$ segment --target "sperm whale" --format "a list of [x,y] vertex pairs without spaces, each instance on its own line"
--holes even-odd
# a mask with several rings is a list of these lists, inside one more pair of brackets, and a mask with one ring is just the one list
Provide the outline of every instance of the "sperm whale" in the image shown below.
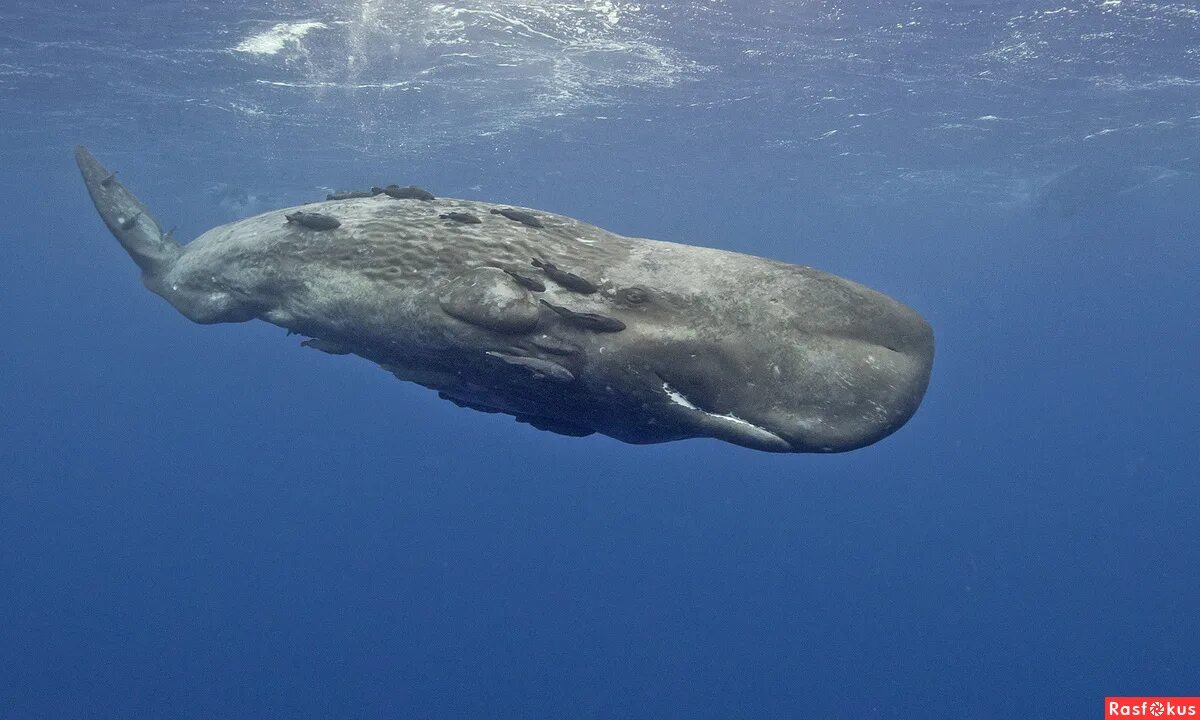
[[539,429],[576,436],[600,433],[634,444],[707,437],[771,452],[839,452],[867,446],[898,430],[917,410],[930,380],[934,351],[933,330],[916,311],[861,285],[812,268],[709,248],[618,235],[565,215],[487,202],[436,197],[427,191],[340,193],[325,201],[275,210],[209,230],[185,246],[164,232],[146,207],[82,145],[74,153],[88,192],[104,223],[141,270],[142,283],[196,323],[265,321],[310,338],[302,344],[325,352],[360,356],[465,408],[508,414]]

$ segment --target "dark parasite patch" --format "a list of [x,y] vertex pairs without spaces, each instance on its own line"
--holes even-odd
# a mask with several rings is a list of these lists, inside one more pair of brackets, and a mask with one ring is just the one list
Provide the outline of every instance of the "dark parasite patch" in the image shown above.
[[326,198],[329,201],[365,198],[373,197],[376,193],[369,191],[345,191],[328,194]]
[[536,292],[541,292],[545,291],[546,287],[544,283],[537,279],[508,269],[504,270],[508,274],[521,285],[527,289]]
[[480,224],[482,221],[477,217],[468,213],[455,211],[438,215],[440,219],[449,220],[456,222],[467,224]]
[[501,209],[491,209],[489,213],[503,216],[507,218],[518,222],[529,227],[538,228],[543,228],[544,226],[538,218],[530,213],[512,208],[503,208]]
[[547,302],[543,299],[538,299],[542,304],[548,307],[569,323],[580,327],[598,332],[618,332],[626,329],[626,324],[619,319],[595,313],[579,312]]
[[434,195],[425,189],[415,186],[400,187],[396,185],[390,185],[383,188],[372,188],[372,192],[376,194],[384,194],[396,199],[413,199],[425,201],[431,201],[435,199]]
[[569,290],[583,294],[594,294],[598,289],[597,285],[575,274],[560,269],[552,263],[548,263],[538,259],[532,259],[531,264],[535,267],[540,268],[548,277],[559,285]]
[[116,179],[116,173],[111,173],[103,178],[100,183],[104,187],[110,187]]
[[319,231],[330,230],[340,227],[341,223],[337,218],[329,215],[318,213],[299,211],[285,215],[287,223],[293,223],[298,224],[306,228]]

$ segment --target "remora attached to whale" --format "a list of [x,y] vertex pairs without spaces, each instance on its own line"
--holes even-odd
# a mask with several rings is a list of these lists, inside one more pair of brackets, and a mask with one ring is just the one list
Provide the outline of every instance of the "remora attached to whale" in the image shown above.
[[[915,311],[873,290],[815,269],[716,249],[624,237],[562,215],[459,199],[407,200],[382,194],[325,201],[270,212],[209,230],[185,246],[165,234],[147,209],[81,145],[74,153],[89,193],[105,224],[141,269],[143,283],[196,323],[222,323],[260,319],[312,338],[303,344],[332,353],[359,355],[466,408],[507,413],[540,429],[580,436],[597,432],[631,443],[651,443],[703,436],[773,452],[839,452],[866,446],[898,430],[917,410],[929,381],[934,352],[932,329]],[[447,221],[454,212],[480,219],[477,224]]]

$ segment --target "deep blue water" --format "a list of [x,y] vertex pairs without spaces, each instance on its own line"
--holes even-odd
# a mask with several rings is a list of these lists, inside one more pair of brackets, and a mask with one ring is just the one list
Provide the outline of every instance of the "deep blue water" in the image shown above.
[[[6,200],[0,254],[0,718],[555,717],[734,718],[1099,718],[1105,694],[1199,694],[1200,264],[1200,14],[1189,3],[1073,0],[974,3],[705,2],[671,5],[512,3],[78,3],[69,7],[13,0],[0,9],[0,192]],[[706,440],[633,447],[603,437],[565,438],[455,407],[362,361],[310,352],[268,324],[195,326],[140,286],[135,268],[97,219],[70,158],[74,143],[86,142],[182,239],[251,213],[322,197],[326,188],[413,181],[441,193],[549,209],[626,234],[732,249],[820,267],[884,291],[924,313],[937,332],[938,354],[927,400],[910,424],[876,446],[837,456],[774,456]]]

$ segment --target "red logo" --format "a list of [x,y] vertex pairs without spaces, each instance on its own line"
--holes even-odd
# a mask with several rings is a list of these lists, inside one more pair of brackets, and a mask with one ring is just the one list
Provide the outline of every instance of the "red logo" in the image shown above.
[[1162,718],[1166,720],[1177,718],[1190,718],[1200,720],[1200,697],[1105,697],[1105,720],[1119,720],[1125,718]]

